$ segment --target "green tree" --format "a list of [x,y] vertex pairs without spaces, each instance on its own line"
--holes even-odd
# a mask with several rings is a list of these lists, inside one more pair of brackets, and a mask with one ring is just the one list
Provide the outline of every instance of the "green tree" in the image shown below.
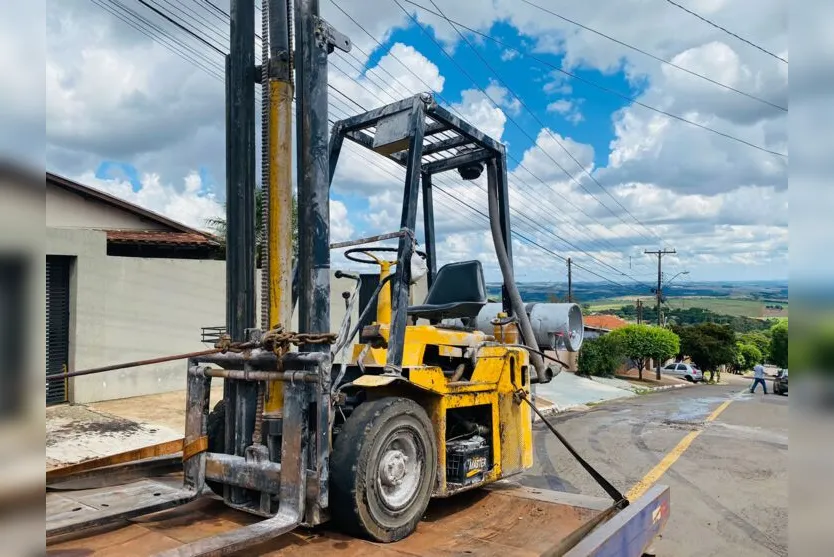
[[746,344],[742,342],[738,342],[736,345],[738,356],[737,361],[739,370],[741,371],[751,369],[755,364],[763,362],[763,353],[755,344]]
[[710,373],[710,381],[714,380],[715,374],[720,365],[733,365],[737,358],[735,333],[729,325],[723,325],[715,323],[702,323],[698,325],[680,327],[676,327],[675,332],[680,336],[680,354],[690,357],[692,361],[702,369]]
[[[256,235],[256,256],[259,262],[263,250],[264,234],[263,217],[262,219],[264,197],[262,188],[258,187],[255,191],[255,219],[257,224]],[[224,250],[225,248],[227,233],[227,223],[225,215],[222,216],[207,218],[204,223],[220,240]],[[292,196],[292,238],[293,254],[297,253],[298,229],[297,201],[295,195]],[[223,203],[224,213],[226,208],[226,202]]]
[[759,351],[762,359],[767,357],[770,352],[770,331],[756,331],[739,334],[737,339],[743,344],[755,346]]
[[771,341],[769,349],[770,361],[775,365],[782,368],[788,367],[788,321],[782,321],[771,327]]
[[629,325],[613,331],[608,335],[618,342],[622,350],[622,354],[634,361],[638,369],[639,378],[642,380],[644,370],[649,359],[654,359],[658,361],[662,361],[673,356],[679,352],[680,344],[679,337],[671,330],[653,326],[642,325]]
[[578,371],[579,375],[609,377],[614,375],[617,369],[622,364],[623,352],[616,338],[608,334],[599,337],[583,341],[578,358]]

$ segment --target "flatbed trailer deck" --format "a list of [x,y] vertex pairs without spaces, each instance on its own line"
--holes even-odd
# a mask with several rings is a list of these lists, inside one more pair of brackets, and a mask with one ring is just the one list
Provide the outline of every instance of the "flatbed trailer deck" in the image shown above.
[[[614,510],[609,499],[525,487],[509,481],[502,481],[489,487],[433,501],[414,534],[399,542],[384,545],[348,536],[325,528],[299,529],[252,548],[241,551],[235,555],[377,557],[478,555],[532,557],[565,555],[569,557],[602,556],[641,556],[664,526],[669,514],[669,487],[656,486],[623,510]],[[49,540],[46,554],[50,557],[146,556],[177,548],[191,542],[257,522],[259,517],[229,508],[218,497],[204,496],[188,504],[98,529],[72,533]],[[180,480],[176,478],[142,480],[120,487],[47,492],[46,501],[47,527],[78,513],[91,515],[134,503],[130,501],[177,488]]]

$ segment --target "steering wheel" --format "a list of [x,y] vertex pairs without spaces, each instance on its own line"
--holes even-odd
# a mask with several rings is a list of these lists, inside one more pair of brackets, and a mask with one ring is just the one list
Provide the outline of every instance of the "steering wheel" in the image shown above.
[[[374,256],[373,253],[398,253],[398,248],[390,247],[369,247],[365,248],[360,247],[350,249],[344,252],[345,258],[354,262],[373,265],[380,264],[383,260]],[[426,253],[418,250],[413,251],[425,259]],[[367,258],[356,257],[356,254],[362,254],[367,256]],[[396,261],[392,261],[391,263],[396,263]]]

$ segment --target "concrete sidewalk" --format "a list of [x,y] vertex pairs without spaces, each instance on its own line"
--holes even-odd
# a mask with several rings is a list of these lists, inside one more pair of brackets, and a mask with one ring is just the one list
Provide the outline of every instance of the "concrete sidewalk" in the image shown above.
[[[46,468],[50,469],[139,448],[182,438],[184,433],[186,391],[173,392],[115,400],[83,405],[68,404],[46,408]],[[211,388],[211,407],[222,398],[222,383]]]
[[621,398],[636,396],[635,392],[623,385],[608,381],[598,381],[583,377],[564,371],[558,375],[549,383],[534,386],[537,400],[544,399],[552,402],[554,406],[543,408],[537,404],[545,412],[585,409],[588,405]]

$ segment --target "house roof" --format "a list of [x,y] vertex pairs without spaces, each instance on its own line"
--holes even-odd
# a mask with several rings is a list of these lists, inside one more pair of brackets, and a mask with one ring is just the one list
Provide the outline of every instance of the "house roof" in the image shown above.
[[92,199],[133,214],[143,219],[160,225],[167,229],[150,231],[132,230],[118,230],[110,229],[106,230],[108,242],[178,245],[220,245],[219,240],[213,235],[188,226],[142,207],[99,190],[79,183],[59,175],[47,171],[46,176],[47,183],[88,199]]
[[607,330],[609,331],[627,326],[630,323],[614,315],[596,314],[598,315],[593,315],[583,316],[583,322],[586,327],[596,329]]
[[159,231],[115,230],[107,230],[107,239],[109,243],[151,244],[155,245],[200,246],[210,244],[217,244],[216,240],[211,239],[202,234],[181,232]]

